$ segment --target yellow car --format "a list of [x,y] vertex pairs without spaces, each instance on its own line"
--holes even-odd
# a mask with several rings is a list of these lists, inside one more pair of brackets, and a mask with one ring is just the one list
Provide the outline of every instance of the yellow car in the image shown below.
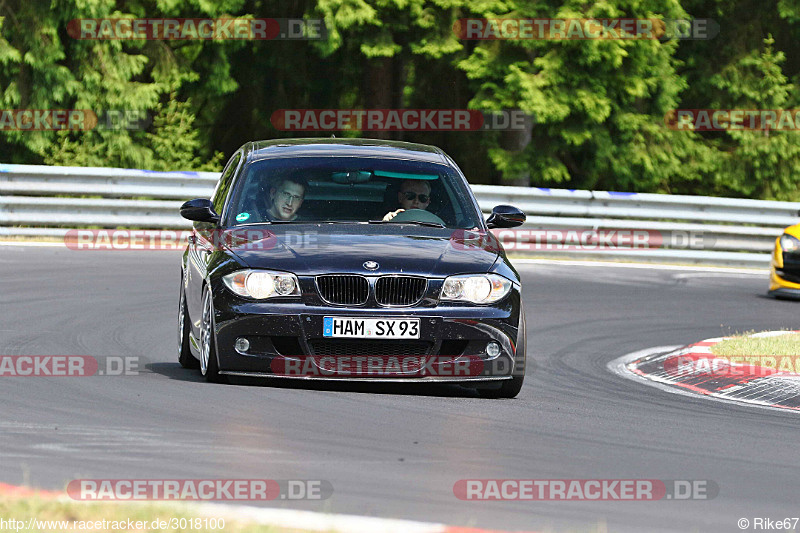
[[796,224],[785,229],[783,234],[777,239],[771,262],[771,268],[769,294],[776,297],[800,299],[800,224]]

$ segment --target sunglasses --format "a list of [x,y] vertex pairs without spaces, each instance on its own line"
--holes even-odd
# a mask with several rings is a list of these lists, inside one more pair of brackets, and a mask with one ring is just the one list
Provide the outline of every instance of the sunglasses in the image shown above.
[[423,194],[418,194],[411,191],[406,191],[401,194],[404,194],[406,200],[412,201],[417,198],[419,198],[420,203],[428,203],[431,198],[429,195]]

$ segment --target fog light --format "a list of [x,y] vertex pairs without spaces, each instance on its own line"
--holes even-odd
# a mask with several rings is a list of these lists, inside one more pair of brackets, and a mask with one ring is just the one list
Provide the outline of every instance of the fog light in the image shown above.
[[238,338],[235,343],[235,347],[236,351],[241,352],[246,352],[250,349],[250,345],[249,341],[245,338]]
[[499,355],[501,351],[501,346],[496,342],[492,341],[487,344],[486,349],[486,353],[491,357],[495,357]]

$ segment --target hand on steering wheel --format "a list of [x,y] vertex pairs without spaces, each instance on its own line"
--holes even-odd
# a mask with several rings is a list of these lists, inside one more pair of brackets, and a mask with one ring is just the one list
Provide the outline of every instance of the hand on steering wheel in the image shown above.
[[389,221],[405,210],[401,208],[395,211],[390,212],[385,215],[382,220],[385,221]]

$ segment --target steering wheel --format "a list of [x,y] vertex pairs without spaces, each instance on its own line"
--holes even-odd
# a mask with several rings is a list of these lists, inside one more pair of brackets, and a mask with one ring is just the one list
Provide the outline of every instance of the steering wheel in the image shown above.
[[391,222],[406,222],[411,221],[437,223],[446,226],[445,222],[435,214],[423,209],[409,209],[399,213],[391,219]]

